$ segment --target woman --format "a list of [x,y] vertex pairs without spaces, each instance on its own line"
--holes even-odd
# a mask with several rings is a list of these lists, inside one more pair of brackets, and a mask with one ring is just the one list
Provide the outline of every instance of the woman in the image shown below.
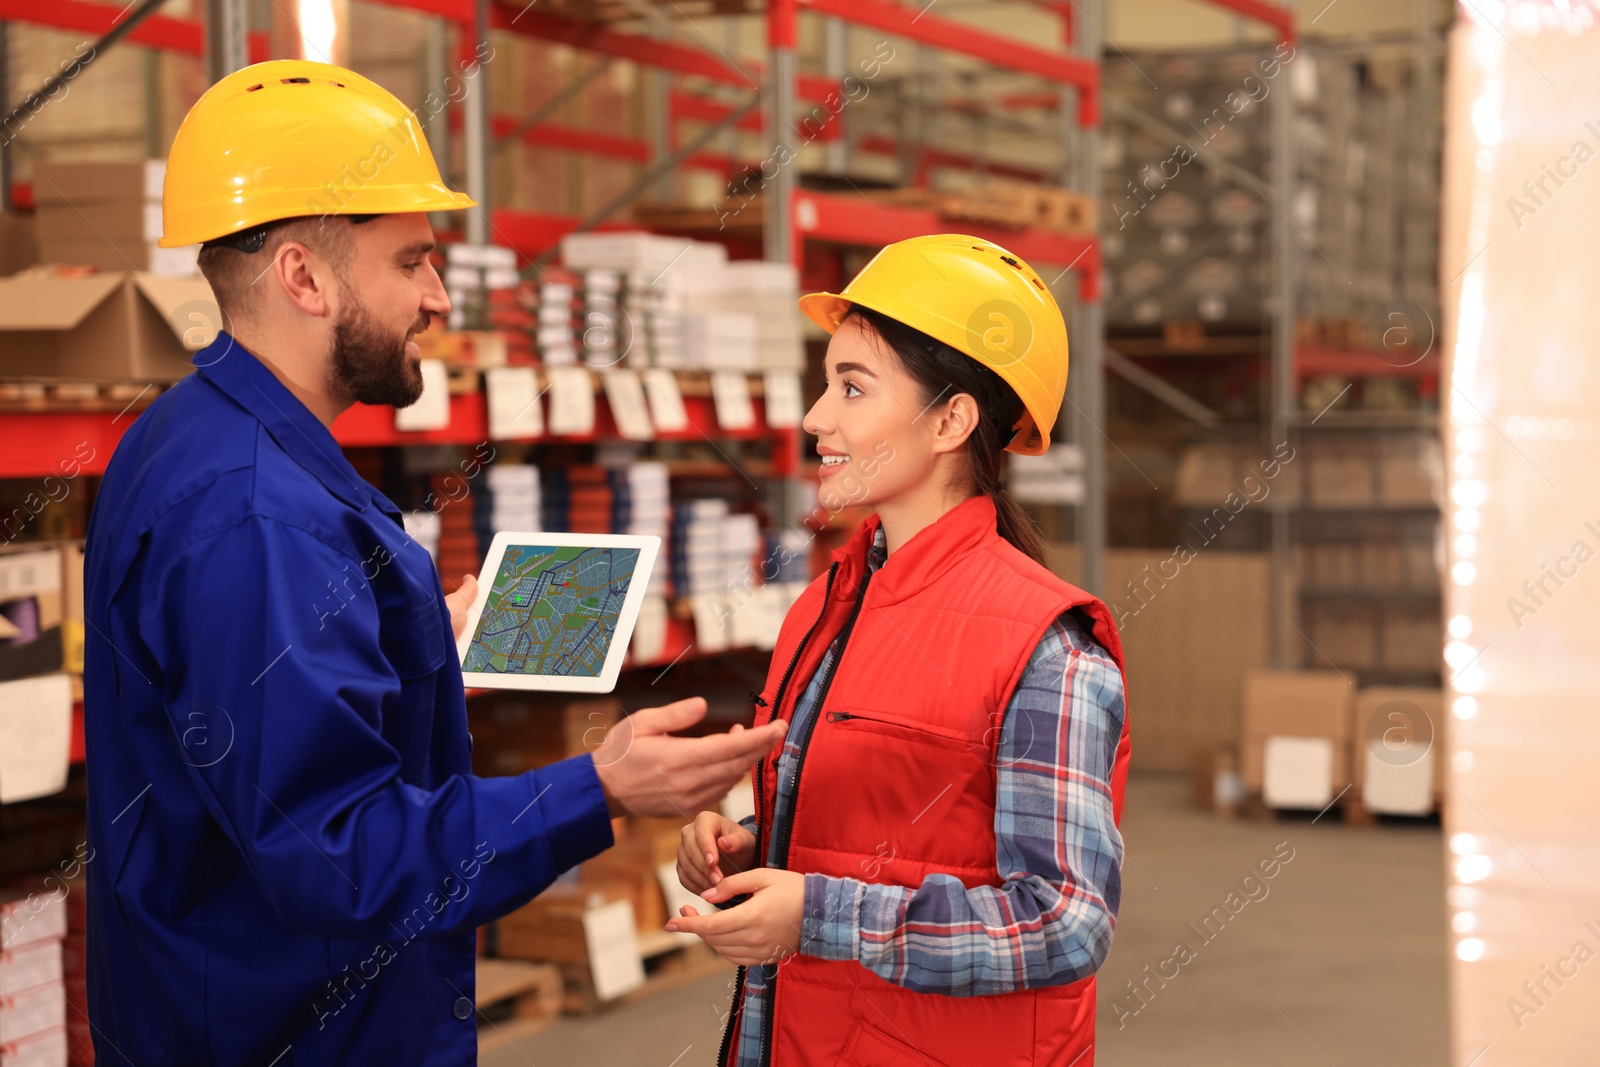
[[1105,605],[1047,570],[1038,533],[1000,484],[1001,452],[1043,453],[1066,386],[1068,345],[1060,311],[1035,272],[996,244],[955,234],[890,244],[840,293],[803,297],[803,312],[833,334],[826,356],[826,390],[804,421],[817,440],[825,481],[851,471],[875,512],[786,616],[756,720],[789,719],[786,743],[754,769],[758,816],[742,825],[706,811],[685,829],[677,866],[684,885],[721,909],[705,915],[688,906],[667,928],[694,932],[742,968],[721,1060],[724,1067],[914,1064],[1087,1066],[1093,1062],[1093,975],[1108,951],[1120,894],[1121,839],[1117,829],[1128,756],[1120,643]]

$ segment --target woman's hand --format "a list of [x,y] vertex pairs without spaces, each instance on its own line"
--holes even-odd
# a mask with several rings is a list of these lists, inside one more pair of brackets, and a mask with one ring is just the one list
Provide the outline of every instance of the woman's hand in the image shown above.
[[693,893],[702,894],[723,880],[722,862],[724,857],[733,872],[745,871],[754,865],[754,835],[740,824],[712,811],[704,811],[699,814],[692,823],[683,827],[677,861],[677,872],[681,884]]
[[728,876],[700,895],[715,904],[748,893],[748,901],[731,908],[702,916],[693,906],[683,905],[680,916],[667,923],[666,930],[696,933],[717,953],[732,963],[749,966],[780,962],[799,951],[804,904],[804,874],[775,868],[760,868]]

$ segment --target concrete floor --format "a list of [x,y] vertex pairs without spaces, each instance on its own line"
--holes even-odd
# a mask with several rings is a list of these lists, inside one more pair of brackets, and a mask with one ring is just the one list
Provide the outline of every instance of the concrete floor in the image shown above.
[[[1369,1067],[1444,1067],[1447,1055],[1446,930],[1442,845],[1439,828],[1419,823],[1356,829],[1339,824],[1336,811],[1320,819],[1249,821],[1217,818],[1188,806],[1188,780],[1173,775],[1134,775],[1122,824],[1127,847],[1122,905],[1114,948],[1100,974],[1097,1063],[1102,1067],[1237,1067],[1241,1065]],[[602,1016],[562,1020],[531,1039],[481,1058],[481,1067],[707,1067],[715,1060],[730,979],[714,977]],[[1276,852],[1282,861],[1271,879],[1258,878],[1257,864]],[[1208,941],[1197,930],[1214,907],[1238,912],[1212,921]],[[1129,992],[1127,982],[1142,982],[1142,999]]]

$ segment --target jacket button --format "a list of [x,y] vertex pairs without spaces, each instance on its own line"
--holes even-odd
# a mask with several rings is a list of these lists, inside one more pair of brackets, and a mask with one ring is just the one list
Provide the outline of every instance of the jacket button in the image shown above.
[[463,996],[457,999],[453,1006],[453,1015],[459,1020],[465,1021],[473,1015],[474,1011],[474,1005],[472,1001]]

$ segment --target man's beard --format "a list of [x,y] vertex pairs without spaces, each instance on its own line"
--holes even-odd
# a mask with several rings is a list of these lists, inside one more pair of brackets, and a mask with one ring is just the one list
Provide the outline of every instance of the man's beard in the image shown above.
[[389,405],[400,409],[414,404],[424,391],[420,366],[406,357],[406,345],[411,333],[426,331],[431,316],[424,312],[408,333],[396,336],[383,329],[363,304],[352,302],[334,324],[332,357],[329,365],[330,391],[351,401],[372,405]]

